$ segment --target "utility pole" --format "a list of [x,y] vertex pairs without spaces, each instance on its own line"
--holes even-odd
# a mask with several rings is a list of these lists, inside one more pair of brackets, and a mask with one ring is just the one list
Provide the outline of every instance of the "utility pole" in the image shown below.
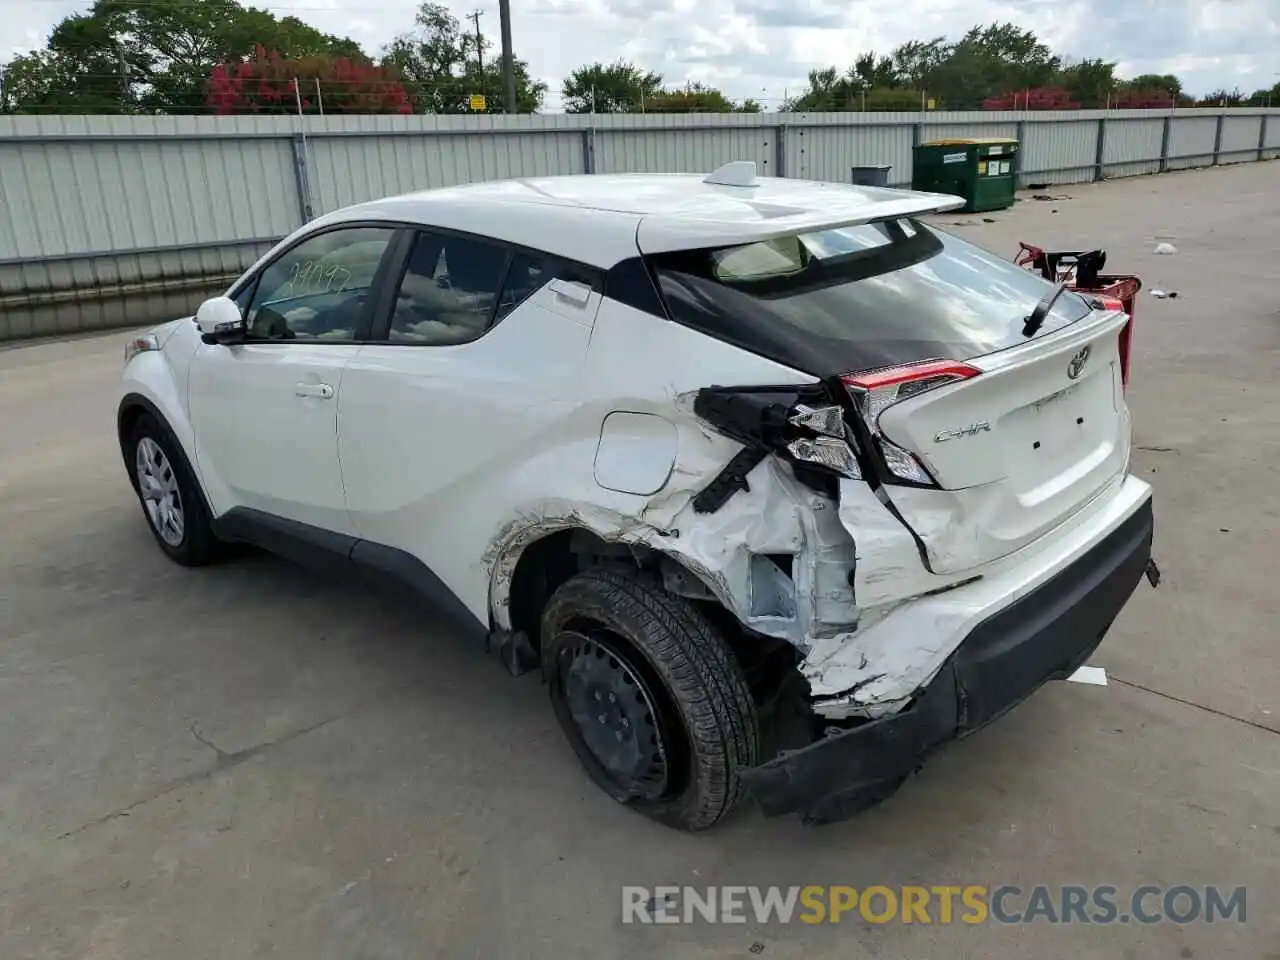
[[502,70],[505,94],[504,99],[505,113],[513,114],[517,112],[515,79],[513,61],[510,5],[509,0],[499,0],[502,56]]
[[480,17],[483,15],[483,11],[477,9],[468,17],[474,22],[475,28],[475,37],[479,73],[482,78],[484,69],[483,62],[483,44],[479,21]]
[[122,100],[126,96],[129,85],[129,70],[127,61],[125,55],[123,45],[117,41],[115,45],[118,59],[118,64],[121,88],[120,92]]

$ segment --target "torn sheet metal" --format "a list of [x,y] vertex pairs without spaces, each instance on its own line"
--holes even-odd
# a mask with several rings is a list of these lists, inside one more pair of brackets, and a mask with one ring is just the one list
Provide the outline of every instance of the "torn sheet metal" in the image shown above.
[[[854,565],[854,543],[841,523],[834,503],[797,481],[785,465],[770,456],[748,475],[749,489],[735,494],[715,514],[697,513],[692,502],[695,486],[668,484],[667,491],[653,498],[639,515],[631,516],[580,503],[544,503],[541,512],[509,527],[484,558],[493,568],[493,610],[500,627],[509,628],[508,598],[510,579],[521,551],[529,543],[557,529],[587,528],[606,541],[641,545],[668,556],[697,576],[712,593],[749,628],[767,636],[784,639],[807,651],[816,639],[850,630],[858,622],[854,591],[847,578]],[[760,564],[752,560],[766,555],[791,556],[791,578],[762,577]],[[787,591],[788,602],[776,603],[778,591]]]
[[[1073,520],[1073,525],[1051,541],[987,567],[982,576],[946,591],[900,603],[872,624],[865,619],[856,634],[835,636],[816,643],[799,669],[809,683],[815,712],[831,718],[860,717],[876,718],[903,709],[937,673],[947,659],[981,623],[1009,609],[1051,579],[1062,576],[1075,565],[1073,576],[1082,577],[1088,572],[1075,563],[1090,552],[1096,558],[1094,574],[1108,564],[1139,558],[1138,575],[1145,569],[1150,550],[1150,487],[1131,476],[1107,499],[1095,502]],[[1126,602],[1133,586],[1121,583],[1123,596],[1117,601],[1116,611]],[[1147,540],[1134,547],[1123,539],[1143,535]],[[1071,611],[1076,616],[1094,615],[1097,610]],[[1108,622],[1089,626],[1106,627]]]

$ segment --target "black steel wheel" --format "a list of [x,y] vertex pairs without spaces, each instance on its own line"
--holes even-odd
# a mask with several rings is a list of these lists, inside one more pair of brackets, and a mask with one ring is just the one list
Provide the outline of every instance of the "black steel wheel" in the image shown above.
[[543,614],[543,662],[556,715],[569,741],[591,778],[612,797],[659,821],[684,830],[706,829],[728,814],[742,795],[737,773],[757,762],[757,722],[746,682],[726,643],[691,602],[670,594],[642,575],[601,568],[579,574],[556,591]]
[[671,741],[679,736],[678,717],[661,705],[642,669],[627,653],[625,642],[600,629],[589,633],[567,632],[556,663],[555,707],[563,725],[567,719],[574,748],[596,781],[619,799],[658,799],[668,791],[673,779],[673,764],[679,765],[680,744]]

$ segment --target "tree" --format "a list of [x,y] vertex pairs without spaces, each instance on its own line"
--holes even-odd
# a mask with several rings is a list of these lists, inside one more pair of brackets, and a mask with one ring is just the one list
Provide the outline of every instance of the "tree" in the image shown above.
[[[898,112],[919,111],[921,107],[931,97],[916,89],[904,88],[882,88],[868,90],[860,100],[859,107],[870,112]],[[944,101],[933,95],[934,103],[932,109],[941,109]]]
[[954,45],[949,43],[945,37],[938,36],[928,41],[909,41],[896,48],[891,55],[896,75],[904,86],[920,89],[928,89],[936,86],[933,82],[937,71],[953,54]]
[[837,68],[833,66],[823,69],[816,69],[809,72],[807,89],[800,94],[784,103],[782,108],[784,112],[818,112],[838,110],[842,101],[846,100],[847,90]]
[[1068,91],[1072,100],[1077,100],[1084,108],[1096,108],[1105,107],[1111,103],[1117,84],[1114,75],[1116,64],[1098,59],[1090,59],[1086,58],[1077,63],[1061,68],[1057,78],[1057,83]]
[[[890,84],[882,86],[868,86],[860,74],[857,63],[841,76],[836,67],[810,71],[808,88],[798,96],[785,103],[782,108],[785,112],[856,111],[902,111],[919,110],[924,99],[919,90]],[[881,62],[872,60],[872,65],[878,69]]]
[[640,112],[661,90],[662,76],[623,60],[610,64],[594,63],[577,68],[563,81],[562,96],[566,111],[570,113],[609,113]]
[[719,90],[695,82],[687,84],[685,88],[673,91],[659,90],[646,100],[642,105],[644,112],[657,113],[725,113],[734,112],[736,105]]
[[1270,89],[1258,89],[1245,101],[1245,105],[1252,107],[1269,107],[1274,104],[1280,105],[1280,83],[1278,83]]
[[120,62],[104,58],[68,58],[46,50],[16,57],[4,67],[4,91],[0,106],[0,112],[28,113],[115,114],[131,111],[136,105]]
[[1181,82],[1178,77],[1170,74],[1166,75],[1144,74],[1136,77],[1123,83],[1124,88],[1131,91],[1164,90],[1172,101],[1179,102],[1185,97]]
[[1071,110],[1080,108],[1082,103],[1073,99],[1070,92],[1063,86],[1032,88],[1021,92],[1015,91],[996,97],[984,99],[983,110]]
[[926,88],[930,93],[937,92],[957,109],[973,108],[993,94],[1046,86],[1054,80],[1061,61],[1033,33],[1010,24],[995,24],[984,27],[974,27],[952,47],[949,55],[934,68],[926,79]]
[[1237,88],[1229,91],[1224,88],[1220,88],[1203,97],[1197,102],[1197,106],[1222,106],[1233,107],[1242,105],[1245,98],[1241,90]]
[[890,88],[899,86],[899,75],[892,58],[888,56],[877,56],[873,51],[858,57],[851,68],[848,79],[859,83],[863,89]]
[[189,111],[204,107],[208,77],[216,64],[250,57],[260,44],[289,57],[324,55],[368,61],[354,41],[327,35],[291,17],[278,20],[269,12],[243,7],[234,0],[97,0],[87,14],[67,16],[52,30],[46,50],[19,60],[24,85],[14,109],[41,109],[41,105],[52,105],[65,112]]
[[[484,95],[486,102],[484,112],[504,112],[504,94],[500,58],[494,53],[486,56],[492,45],[483,35],[472,35],[463,31],[460,21],[444,6],[429,2],[420,5],[415,17],[415,31],[396,36],[388,46],[381,64],[393,68],[403,79],[417,110],[430,113],[470,113],[470,95]],[[547,87],[545,83],[531,80],[526,62],[513,58],[516,90],[515,112],[532,113],[541,106]]]
[[290,60],[260,47],[250,60],[215,66],[210,76],[208,101],[218,114],[280,114],[323,109],[325,113],[408,114],[414,112],[412,103],[395,69],[354,62],[350,59],[319,56]]
[[1139,88],[1125,84],[1120,86],[1112,100],[1112,107],[1116,109],[1168,109],[1178,104],[1167,89],[1156,87],[1145,87]]

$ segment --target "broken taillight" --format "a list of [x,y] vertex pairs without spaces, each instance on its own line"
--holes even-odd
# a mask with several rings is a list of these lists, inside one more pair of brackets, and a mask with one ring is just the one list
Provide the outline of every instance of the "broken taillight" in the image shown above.
[[882,413],[895,403],[937,388],[976,377],[982,371],[966,363],[946,360],[926,360],[844,376],[840,378],[852,399],[853,404],[879,452],[889,481],[897,480],[919,485],[936,486],[936,482],[917,458],[884,436],[879,424]]
[[824,467],[850,479],[861,479],[862,472],[856,456],[857,444],[844,419],[844,410],[838,406],[810,407],[800,403],[789,418],[790,425],[811,431],[817,436],[800,436],[790,441],[786,447],[789,454],[798,461]]

